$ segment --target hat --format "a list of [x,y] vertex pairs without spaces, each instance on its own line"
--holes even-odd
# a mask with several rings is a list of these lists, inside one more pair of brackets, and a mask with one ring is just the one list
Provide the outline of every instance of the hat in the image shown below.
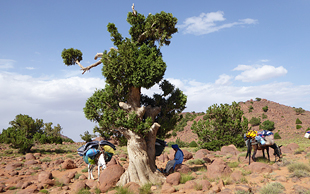
[[174,149],[179,149],[178,145],[177,144],[173,144],[172,147]]

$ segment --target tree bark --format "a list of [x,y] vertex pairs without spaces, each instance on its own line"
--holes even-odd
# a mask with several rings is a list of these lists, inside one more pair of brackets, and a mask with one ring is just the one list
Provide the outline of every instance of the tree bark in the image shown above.
[[[142,186],[143,185],[150,182],[154,184],[165,181],[163,174],[156,170],[155,157],[155,144],[157,132],[160,126],[158,123],[153,123],[153,124],[144,138],[142,136],[135,133],[129,129],[121,128],[119,130],[127,139],[127,147],[129,162],[128,168],[125,172],[121,177],[117,185],[124,185],[130,182],[134,182]],[[125,110],[129,112],[133,111],[142,119],[146,111],[146,107],[140,107],[140,94],[141,96],[140,88],[135,87],[131,86],[129,90],[128,98],[127,103],[119,102],[119,106]],[[148,111],[148,115],[158,114],[160,109],[156,108],[152,109],[149,107]]]
[[[148,142],[143,138],[129,130],[128,129],[125,136],[128,137],[127,148],[129,160],[129,165],[127,170],[123,174],[120,179],[117,185],[124,185],[130,182],[135,182],[141,186],[145,184],[150,182],[154,184],[165,181],[163,174],[156,170],[155,163],[155,140],[154,143],[154,148],[150,149],[148,145],[153,145]],[[152,159],[149,155],[153,155]],[[157,136],[154,137],[154,141]],[[152,152],[150,154],[147,152]],[[158,127],[153,125],[156,128]]]

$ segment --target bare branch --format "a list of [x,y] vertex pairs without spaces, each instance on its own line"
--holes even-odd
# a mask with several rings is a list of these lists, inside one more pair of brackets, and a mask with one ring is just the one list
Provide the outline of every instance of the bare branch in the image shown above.
[[137,13],[135,9],[134,11],[134,4],[133,2],[132,9],[133,11],[132,12],[135,17]]

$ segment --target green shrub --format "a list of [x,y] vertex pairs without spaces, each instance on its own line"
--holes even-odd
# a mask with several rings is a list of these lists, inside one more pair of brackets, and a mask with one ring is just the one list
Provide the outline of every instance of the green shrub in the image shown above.
[[260,118],[252,117],[250,121],[249,122],[252,126],[256,126],[260,125],[261,121]]
[[266,116],[263,112],[262,117],[262,119],[267,119],[267,114]]
[[263,122],[259,127],[259,129],[268,130],[269,131],[273,131],[275,129],[274,124],[274,122],[272,121],[267,120]]
[[256,101],[261,101],[261,98],[258,98],[257,96]]
[[268,110],[268,106],[266,106],[261,109],[265,112],[269,111]]
[[293,163],[287,166],[287,167],[290,173],[291,172],[292,172],[296,170],[303,170],[309,172],[310,172],[310,168],[309,165],[308,165],[304,163],[296,162],[298,163]]
[[298,118],[297,117],[295,124],[302,124],[302,121]]
[[305,112],[305,110],[300,107],[301,108],[294,108],[295,111],[297,115],[301,114]]
[[84,188],[82,189],[81,189],[76,193],[79,194],[91,194],[91,193],[88,189]]
[[194,141],[193,141],[189,143],[189,147],[198,147],[198,144]]
[[174,130],[172,133],[172,137],[173,135],[174,137],[178,135],[177,134]]
[[281,139],[281,137],[277,131],[274,135],[274,139]]
[[250,105],[249,108],[249,112],[252,112],[254,109],[252,105]]
[[182,141],[182,139],[181,141],[179,137],[178,139],[177,137],[176,142],[170,142],[169,141],[168,146],[171,147],[171,145],[175,144],[179,144],[177,145],[181,148],[184,147],[188,147],[188,143]]
[[193,160],[188,160],[188,162],[187,163],[191,165],[195,164],[196,165],[200,165],[205,163],[205,161],[201,159],[195,159]]
[[266,185],[260,189],[260,194],[277,194],[284,193],[282,192],[286,189],[285,188],[282,184],[277,182],[272,182],[274,183],[270,183]]
[[180,184],[184,184],[188,181],[192,180],[194,178],[189,174],[181,174],[180,183]]
[[84,135],[80,134],[81,139],[85,141],[86,142],[90,142],[93,140],[91,139],[97,136],[93,134],[90,134],[87,130],[86,132],[85,130]]
[[148,184],[145,184],[139,188],[139,194],[151,194],[152,193],[151,188],[152,184],[150,183],[146,183]]
[[116,194],[135,194],[129,190],[130,189],[122,186],[118,186],[118,188],[117,186],[115,190],[117,191]]
[[296,125],[296,129],[299,129],[303,127],[300,125]]
[[44,189],[43,189],[38,192],[48,194],[50,192],[48,190]]

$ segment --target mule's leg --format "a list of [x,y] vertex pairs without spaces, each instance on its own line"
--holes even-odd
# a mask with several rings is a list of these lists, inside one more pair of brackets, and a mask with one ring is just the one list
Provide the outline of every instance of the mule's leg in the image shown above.
[[90,164],[88,164],[88,179],[90,179]]
[[94,165],[90,165],[90,178],[94,180],[93,173],[93,171]]
[[255,163],[256,161],[255,156],[258,148],[256,144],[255,146],[253,146],[254,151],[253,152],[252,158]]
[[266,149],[269,162],[270,161],[269,148],[267,145]]
[[98,162],[98,179],[99,181],[100,173],[100,165],[101,165],[99,161]]
[[262,148],[263,158],[267,158],[265,157],[265,153],[264,150],[266,149]]

